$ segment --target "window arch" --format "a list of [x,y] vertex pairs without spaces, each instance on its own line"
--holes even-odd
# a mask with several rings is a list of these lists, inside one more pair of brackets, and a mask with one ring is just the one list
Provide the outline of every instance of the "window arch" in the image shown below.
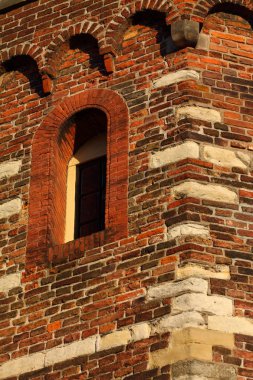
[[[66,190],[68,165],[71,158],[93,135],[89,135],[89,129],[85,123],[86,133],[79,134],[79,129],[84,126],[80,121],[87,110],[92,109],[91,116],[105,114],[107,122],[107,142],[106,146],[107,158],[107,185],[106,196],[105,229],[97,237],[98,244],[104,244],[111,241],[120,239],[127,236],[127,199],[128,177],[128,109],[122,97],[112,90],[100,89],[92,89],[68,98],[58,105],[46,118],[35,134],[32,146],[32,161],[29,206],[28,236],[27,249],[27,265],[32,266],[46,262],[48,248],[56,245],[63,244],[65,240]],[[83,140],[75,137],[83,135]],[[100,121],[93,120],[94,125]]]

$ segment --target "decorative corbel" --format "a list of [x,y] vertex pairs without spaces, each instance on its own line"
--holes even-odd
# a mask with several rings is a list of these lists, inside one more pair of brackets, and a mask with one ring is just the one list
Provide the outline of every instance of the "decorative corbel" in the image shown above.
[[42,74],[42,85],[44,94],[48,95],[48,94],[52,93],[53,87],[53,75],[49,74],[49,72],[47,71],[43,71]]
[[100,48],[100,53],[103,57],[104,61],[104,65],[108,74],[110,74],[114,72],[115,71],[115,67],[114,60],[115,62],[116,53],[112,47],[110,46],[107,46]]
[[107,73],[110,74],[114,72],[115,71],[114,58],[113,54],[111,53],[106,53],[104,56],[104,63]]
[[190,20],[178,20],[180,21],[176,21],[171,24],[171,37],[173,42],[177,47],[181,49],[187,47],[196,47],[197,41],[198,43],[199,33],[200,27],[198,22]]

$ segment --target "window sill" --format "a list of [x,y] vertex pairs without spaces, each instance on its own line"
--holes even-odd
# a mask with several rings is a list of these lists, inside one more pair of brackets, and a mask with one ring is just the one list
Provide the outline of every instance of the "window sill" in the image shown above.
[[108,229],[103,231],[97,232],[85,237],[79,238],[75,240],[52,247],[51,246],[48,250],[47,258],[49,263],[54,264],[58,264],[77,259],[85,256],[85,252],[102,246],[106,244],[111,243],[116,239],[112,238],[113,234]]

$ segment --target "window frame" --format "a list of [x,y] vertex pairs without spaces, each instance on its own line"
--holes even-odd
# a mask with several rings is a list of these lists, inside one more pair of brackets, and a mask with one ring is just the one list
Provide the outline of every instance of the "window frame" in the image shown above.
[[77,196],[78,166],[102,156],[107,156],[107,133],[100,133],[95,136],[89,140],[79,148],[77,152],[72,156],[68,164],[66,196],[66,211],[65,230],[65,234],[64,243],[78,238],[76,232],[76,218]]
[[[106,198],[106,169],[107,159],[105,154],[92,160],[87,161],[76,166],[76,189],[75,218],[74,239],[76,239],[87,236],[93,233],[99,232],[105,230],[105,220]],[[81,223],[81,211],[82,203],[81,176],[81,172],[89,165],[97,161],[98,162],[99,170],[99,191],[97,191],[99,194],[99,202],[98,219],[99,225],[97,229],[95,229],[91,232],[83,234],[79,232],[81,228],[84,223]],[[102,198],[104,194],[104,201]],[[89,195],[93,193],[91,192]]]

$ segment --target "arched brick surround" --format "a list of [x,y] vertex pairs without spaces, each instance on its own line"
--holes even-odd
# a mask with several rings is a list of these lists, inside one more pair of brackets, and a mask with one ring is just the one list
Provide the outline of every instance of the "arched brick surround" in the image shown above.
[[68,26],[60,33],[54,35],[52,40],[47,49],[45,56],[45,60],[46,62],[44,70],[54,76],[56,76],[57,69],[56,68],[57,64],[57,60],[61,61],[63,53],[66,48],[67,47],[63,45],[67,45],[71,37],[81,34],[88,34],[96,39],[100,49],[104,44],[104,27],[94,20],[87,20]]
[[71,119],[75,113],[86,108],[99,108],[106,113],[108,122],[107,143],[107,155],[108,159],[106,219],[106,229],[104,235],[104,243],[111,240],[112,235],[114,240],[127,236],[127,194],[128,172],[128,110],[122,98],[114,91],[103,89],[92,89],[65,99],[48,115],[37,131],[32,146],[32,160],[30,194],[27,259],[27,265],[42,263],[49,247],[53,245],[62,244],[64,240],[66,192],[66,182],[67,164],[73,153],[74,144],[75,126]]
[[126,6],[116,15],[114,17],[108,26],[106,30],[105,40],[107,47],[111,47],[113,51],[118,51],[120,45],[123,37],[123,35],[129,25],[129,19],[136,13],[145,10],[151,10],[158,11],[165,14],[165,17],[171,13],[170,18],[166,19],[168,23],[177,13],[176,8],[170,4],[166,1],[151,1],[143,0],[138,2],[133,6]]
[[15,56],[22,55],[26,55],[34,59],[35,60],[37,64],[39,69],[41,70],[43,66],[44,58],[43,50],[38,46],[34,44],[21,44],[23,45],[18,45],[14,47],[11,49],[2,49],[0,53],[0,64],[9,60],[13,57]]
[[252,12],[253,8],[253,4],[251,0],[235,0],[231,1],[223,0],[200,0],[195,3],[195,4],[192,10],[191,11],[192,15],[191,16],[192,19],[195,19],[200,22],[203,22],[205,18],[214,6],[221,4],[227,5],[230,4],[242,6],[248,9],[249,12]]

